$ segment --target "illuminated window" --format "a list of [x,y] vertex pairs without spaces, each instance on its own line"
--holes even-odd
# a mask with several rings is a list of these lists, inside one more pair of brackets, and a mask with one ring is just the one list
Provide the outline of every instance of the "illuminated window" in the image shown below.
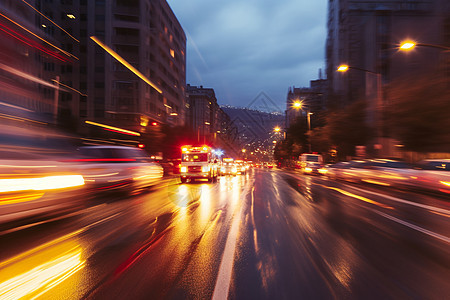
[[170,55],[174,58],[175,57],[175,53],[173,49],[170,49]]

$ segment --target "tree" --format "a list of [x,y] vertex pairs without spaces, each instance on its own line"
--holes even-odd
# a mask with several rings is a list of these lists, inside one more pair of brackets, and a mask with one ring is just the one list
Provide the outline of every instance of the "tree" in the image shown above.
[[336,146],[338,153],[341,157],[350,156],[354,156],[355,152],[355,146],[362,145],[366,145],[373,137],[373,129],[368,126],[366,122],[366,105],[365,101],[357,101],[344,108],[329,113],[327,117],[327,131],[329,131],[330,139],[331,144]]
[[432,74],[424,74],[418,78],[417,75],[395,81],[388,86],[389,103],[388,104],[385,123],[388,130],[392,135],[403,143],[405,149],[420,152],[446,152],[450,151],[450,120],[449,116],[450,106],[450,79],[441,73],[436,72]]
[[349,156],[354,156],[355,146],[367,144],[373,137],[373,132],[370,127],[366,124],[366,105],[364,101],[358,101],[343,108],[330,110],[325,112],[325,126],[313,128],[311,132],[308,134],[312,147],[313,151],[328,154],[333,149],[337,150],[338,155],[342,158]]

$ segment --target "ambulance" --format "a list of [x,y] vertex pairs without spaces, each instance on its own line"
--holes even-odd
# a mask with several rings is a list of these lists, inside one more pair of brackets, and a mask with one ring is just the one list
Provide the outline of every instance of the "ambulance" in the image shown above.
[[218,171],[218,161],[216,157],[212,148],[208,146],[192,146],[188,145],[182,147],[182,154],[180,166],[180,178],[182,183],[186,183],[188,180],[193,181],[196,179],[202,179],[206,180],[211,183],[212,182],[217,181]]

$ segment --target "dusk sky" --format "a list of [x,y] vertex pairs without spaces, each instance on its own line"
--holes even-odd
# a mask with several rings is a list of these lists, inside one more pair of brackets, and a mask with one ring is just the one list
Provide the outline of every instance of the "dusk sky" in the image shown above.
[[287,93],[290,86],[303,87],[309,86],[309,81],[318,78],[319,67],[324,69],[326,32],[327,0],[238,0],[218,1],[204,0],[167,0],[185,31],[187,38],[187,84],[214,88],[219,104],[245,107],[263,91],[284,110]]

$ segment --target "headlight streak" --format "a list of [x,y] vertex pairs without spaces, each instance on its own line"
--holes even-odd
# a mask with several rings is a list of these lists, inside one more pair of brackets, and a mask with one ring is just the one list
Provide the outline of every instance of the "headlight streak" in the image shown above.
[[32,190],[39,191],[58,189],[81,186],[84,185],[84,178],[80,175],[62,175],[60,176],[49,176],[37,178],[29,178],[7,179],[0,179],[0,192],[15,192]]
[[46,193],[34,193],[36,194],[31,194],[19,195],[4,197],[0,197],[0,205],[6,205],[18,203],[31,201],[36,200],[42,197]]
[[373,184],[384,186],[390,186],[390,184],[388,183],[386,183],[378,181],[367,179],[361,179],[361,181]]
[[76,273],[85,267],[85,262],[81,258],[82,251],[80,247],[75,247],[67,252],[63,255],[45,263],[37,266],[29,271],[26,272],[0,283],[0,298],[2,299],[13,300],[25,297],[28,299],[36,299],[38,298]]
[[334,190],[342,194],[359,200],[372,204],[376,205],[383,208],[390,209],[394,209],[393,207],[383,204],[367,198],[349,192],[341,189],[327,186],[323,185],[318,185],[331,190]]
[[[45,86],[53,89],[57,89],[57,87],[53,84],[49,82],[43,80],[39,78],[26,73],[19,70],[6,65],[0,63],[0,67],[1,69],[17,76]],[[60,91],[69,92],[71,92],[70,91],[63,88],[59,88]]]

